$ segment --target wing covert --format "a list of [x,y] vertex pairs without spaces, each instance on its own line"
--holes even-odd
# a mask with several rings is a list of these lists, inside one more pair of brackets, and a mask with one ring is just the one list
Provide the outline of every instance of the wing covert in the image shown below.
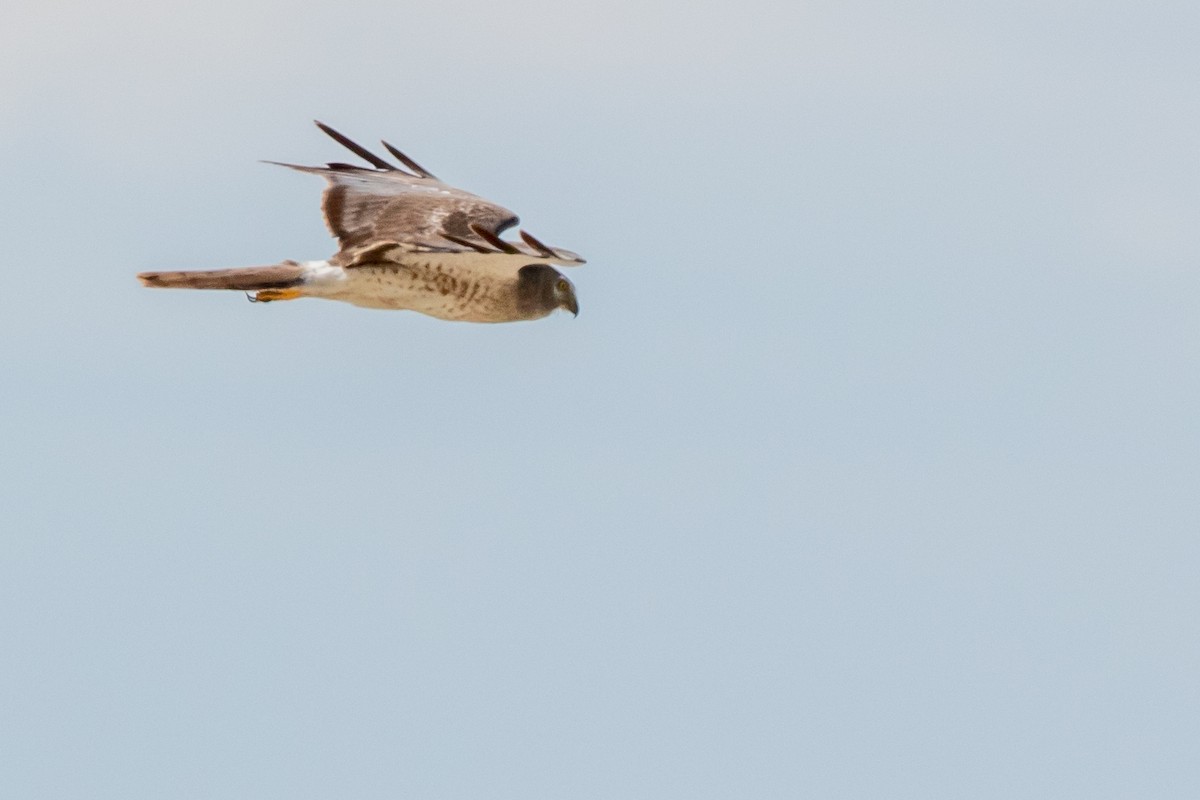
[[392,164],[318,121],[320,129],[373,167],[369,168],[334,161],[323,167],[279,164],[296,170],[324,177],[329,182],[322,198],[322,210],[328,230],[339,240],[341,260],[360,262],[359,254],[372,251],[375,243],[399,244],[406,251],[472,252],[528,255],[531,260],[567,264],[584,263],[576,254],[548,247],[522,231],[523,242],[505,242],[498,235],[520,221],[515,213],[499,205],[445,183],[387,142],[382,145],[411,172]]

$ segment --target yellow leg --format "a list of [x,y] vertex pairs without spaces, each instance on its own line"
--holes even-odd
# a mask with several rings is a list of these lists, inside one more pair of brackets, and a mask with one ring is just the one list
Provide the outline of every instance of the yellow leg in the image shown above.
[[254,302],[268,302],[286,300],[293,300],[302,296],[299,289],[292,288],[288,289],[266,289],[255,292],[252,298]]

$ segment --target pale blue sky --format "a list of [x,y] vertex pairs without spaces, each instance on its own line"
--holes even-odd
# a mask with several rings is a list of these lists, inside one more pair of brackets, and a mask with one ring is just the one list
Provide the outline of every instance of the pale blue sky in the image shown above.
[[[667,3],[296,3],[220,0],[202,5],[18,1],[0,32],[0,208],[8,263],[0,311],[0,796],[18,798],[1016,798],[1196,797],[1200,792],[1200,372],[1200,8],[1193,3],[945,2]],[[442,177],[518,210],[533,233],[588,257],[574,278],[582,314],[511,326],[470,326],[312,301],[253,307],[236,294],[149,292],[132,278],[139,269],[216,267],[328,256],[315,179],[257,163],[344,158],[310,123],[315,116],[365,142],[387,137]]]

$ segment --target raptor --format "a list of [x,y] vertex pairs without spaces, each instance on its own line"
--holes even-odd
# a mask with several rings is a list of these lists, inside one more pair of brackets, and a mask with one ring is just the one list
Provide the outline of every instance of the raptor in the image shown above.
[[516,242],[499,235],[519,222],[517,215],[503,207],[445,183],[386,141],[382,145],[401,166],[391,163],[320,122],[316,126],[371,166],[332,162],[322,167],[268,162],[325,178],[328,183],[321,199],[326,226],[339,243],[338,251],[326,260],[299,262],[289,260],[265,266],[199,271],[143,272],[137,276],[145,286],[162,288],[221,289],[246,292],[252,301],[262,303],[310,297],[338,300],[368,308],[412,310],[441,319],[476,322],[503,322],[540,319],[560,308],[579,314],[574,286],[554,265],[568,267],[585,263],[573,252],[547,245],[522,229]]

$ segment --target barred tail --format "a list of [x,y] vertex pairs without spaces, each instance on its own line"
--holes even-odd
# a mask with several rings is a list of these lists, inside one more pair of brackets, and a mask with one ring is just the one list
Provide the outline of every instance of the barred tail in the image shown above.
[[159,288],[221,289],[252,291],[271,289],[284,289],[298,286],[303,283],[304,266],[293,262],[284,262],[278,265],[268,266],[199,271],[145,272],[137,276],[144,286]]

